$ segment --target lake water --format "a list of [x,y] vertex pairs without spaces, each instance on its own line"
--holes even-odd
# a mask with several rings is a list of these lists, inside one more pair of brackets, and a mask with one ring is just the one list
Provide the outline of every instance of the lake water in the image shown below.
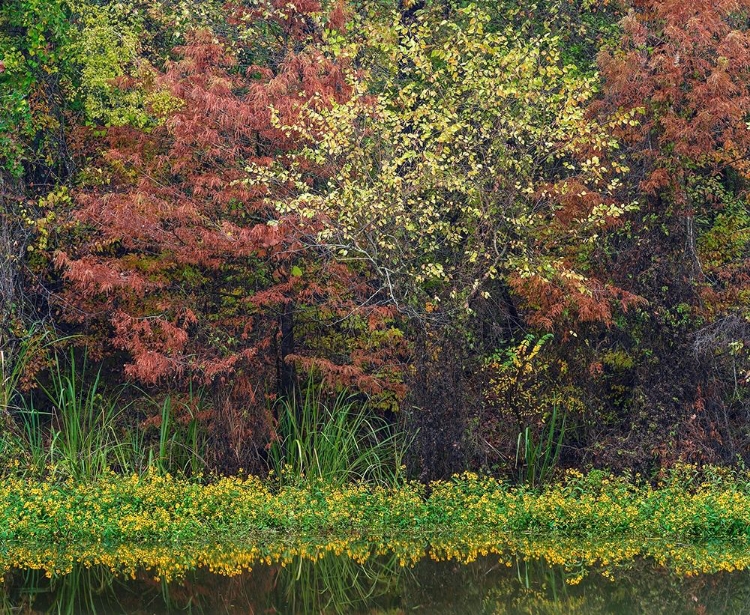
[[153,556],[148,565],[121,563],[102,554],[79,561],[69,560],[63,571],[53,572],[63,564],[48,554],[37,558],[34,569],[6,567],[0,611],[4,613],[107,613],[152,614],[163,613],[250,614],[359,613],[371,615],[397,615],[411,613],[448,614],[573,614],[628,613],[659,614],[750,614],[750,571],[702,573],[699,567],[683,570],[672,560],[665,565],[647,557],[601,559],[594,563],[562,546],[562,552],[571,555],[561,563],[549,563],[543,558],[525,556],[517,551],[448,559],[427,549],[424,557],[405,561],[403,556],[374,548],[371,557],[336,555],[336,549],[294,554],[294,549],[279,557],[259,556],[218,566],[214,563],[193,569],[172,565],[162,551]]

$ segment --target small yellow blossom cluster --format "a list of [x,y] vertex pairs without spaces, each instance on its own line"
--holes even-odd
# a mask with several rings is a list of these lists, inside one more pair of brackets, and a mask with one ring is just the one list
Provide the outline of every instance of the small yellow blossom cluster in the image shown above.
[[403,565],[410,565],[427,555],[436,560],[472,561],[484,556],[533,558],[571,568],[618,565],[637,557],[648,557],[683,574],[750,568],[750,486],[742,477],[711,475],[709,480],[684,480],[693,470],[681,468],[682,478],[671,476],[657,486],[596,472],[585,475],[571,471],[560,483],[538,490],[511,486],[492,478],[466,474],[428,485],[408,483],[394,489],[356,484],[336,487],[322,483],[279,487],[254,478],[220,478],[206,484],[151,472],[143,476],[127,477],[111,474],[91,483],[40,481],[9,477],[0,480],[0,573],[18,567],[43,570],[52,575],[65,574],[76,563],[104,566],[130,577],[140,569],[152,570],[156,577],[169,579],[200,566],[223,574],[237,574],[260,563],[287,564],[295,558],[314,561],[328,554],[345,555],[359,563],[386,552]]

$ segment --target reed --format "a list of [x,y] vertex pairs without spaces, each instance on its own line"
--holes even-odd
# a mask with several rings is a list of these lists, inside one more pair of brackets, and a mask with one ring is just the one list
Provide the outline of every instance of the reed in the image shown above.
[[562,412],[562,417],[557,405],[554,405],[548,422],[544,425],[537,441],[535,439],[530,427],[526,427],[518,436],[517,441],[515,464],[520,481],[532,487],[537,487],[545,483],[558,462],[566,429],[566,416]]
[[370,412],[367,404],[358,404],[352,396],[345,392],[338,395],[331,404],[327,403],[322,392],[310,382],[301,399],[284,399],[278,402],[277,440],[270,449],[270,466],[281,483],[316,480],[338,485],[353,481],[362,481],[396,486],[402,480],[403,462],[408,443],[401,433],[383,419]]
[[[200,406],[202,397],[201,390],[196,393],[190,388],[188,400],[176,408],[172,396],[167,396],[161,404],[161,419],[159,431],[158,452],[156,459],[150,458],[149,466],[154,465],[163,473],[168,472],[194,476],[200,474],[206,467],[204,454],[205,444],[205,437],[201,431],[195,408]],[[183,419],[178,421],[178,413]]]
[[[89,480],[103,474],[118,457],[118,450],[123,445],[118,440],[116,429],[117,419],[126,408],[119,403],[119,394],[111,399],[106,397],[102,388],[100,368],[89,382],[87,356],[83,358],[79,371],[72,350],[66,367],[62,364],[59,355],[55,355],[54,364],[50,372],[50,384],[40,384],[40,389],[52,408],[47,436],[49,462],[53,469],[76,479]],[[44,413],[36,409],[32,398],[26,411],[32,427],[28,432],[35,438],[41,437],[41,417]]]

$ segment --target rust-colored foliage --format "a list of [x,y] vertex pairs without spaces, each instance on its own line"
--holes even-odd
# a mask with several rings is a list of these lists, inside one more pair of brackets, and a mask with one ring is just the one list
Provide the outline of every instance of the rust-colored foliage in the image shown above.
[[[693,460],[715,460],[715,450],[729,456],[749,454],[746,435],[739,439],[745,394],[737,386],[734,373],[742,373],[742,353],[732,355],[727,336],[716,334],[747,310],[748,271],[746,225],[747,182],[750,177],[750,132],[746,124],[750,110],[750,3],[746,0],[633,0],[631,13],[623,20],[623,36],[617,47],[599,53],[604,95],[591,110],[601,120],[632,111],[634,120],[613,123],[613,132],[623,145],[630,172],[622,190],[637,197],[641,209],[630,216],[626,230],[616,234],[592,260],[592,265],[610,274],[612,282],[647,299],[649,305],[627,324],[628,345],[637,357],[630,399],[630,436],[652,447],[649,453],[664,463],[682,454]],[[634,420],[640,407],[649,423]],[[671,442],[664,442],[663,433],[673,433]],[[707,350],[709,339],[716,343]]]
[[[630,160],[636,166],[631,173],[631,189],[642,194],[641,222],[638,230],[642,237],[655,234],[655,219],[668,231],[662,237],[639,242],[639,248],[622,255],[620,277],[640,271],[646,259],[651,259],[652,278],[670,276],[683,290],[672,295],[677,303],[699,283],[711,317],[736,305],[739,290],[747,286],[748,276],[740,250],[729,246],[736,241],[731,228],[739,223],[735,215],[723,213],[731,204],[746,200],[746,183],[750,175],[750,133],[747,122],[750,106],[750,28],[750,2],[746,0],[701,0],[693,2],[634,0],[634,8],[623,22],[624,36],[617,49],[600,53],[599,62],[604,81],[604,95],[593,111],[611,115],[615,110],[636,111],[639,122],[619,123],[614,128],[616,136],[629,148]],[[710,235],[701,254],[700,234],[719,227],[727,249],[736,253],[717,258],[717,243]],[[653,215],[651,226],[644,219]]]
[[716,173],[730,164],[745,174],[749,171],[747,153],[750,146],[750,135],[746,123],[750,105],[750,33],[747,26],[750,3],[746,0],[698,0],[694,2],[681,2],[677,0],[634,0],[634,9],[624,21],[624,38],[617,50],[600,53],[600,67],[605,83],[605,96],[599,107],[643,111],[638,125],[622,124],[615,129],[616,135],[639,153],[646,168],[641,183],[642,190],[652,195],[669,188],[678,204],[689,209],[684,182],[696,165]]
[[[101,321],[99,343],[127,352],[126,375],[147,385],[187,386],[188,382],[211,387],[217,392],[216,421],[237,464],[246,463],[250,447],[262,442],[270,429],[266,398],[289,386],[288,377],[294,363],[306,370],[314,369],[332,384],[354,386],[366,391],[403,393],[396,370],[383,354],[398,338],[389,334],[390,310],[367,307],[368,286],[358,273],[337,264],[323,254],[308,254],[293,216],[281,217],[267,205],[268,191],[242,182],[246,164],[293,159],[297,137],[276,127],[295,123],[301,106],[348,96],[341,66],[309,46],[317,34],[309,13],[320,10],[318,2],[272,3],[262,13],[283,35],[284,47],[277,46],[272,66],[241,65],[238,59],[251,53],[206,31],[193,33],[163,72],[151,71],[151,88],[168,107],[162,122],[148,131],[127,126],[108,128],[101,159],[95,162],[108,178],[97,187],[80,189],[74,216],[84,229],[83,238],[55,254],[66,283],[56,301],[68,322]],[[348,316],[357,315],[366,334],[356,341],[320,343],[322,336],[348,338]],[[241,4],[226,7],[235,20],[253,19],[260,8],[249,9]],[[325,177],[327,169],[310,169],[310,181]],[[309,343],[317,330],[316,346]],[[280,194],[291,187],[278,185]]]

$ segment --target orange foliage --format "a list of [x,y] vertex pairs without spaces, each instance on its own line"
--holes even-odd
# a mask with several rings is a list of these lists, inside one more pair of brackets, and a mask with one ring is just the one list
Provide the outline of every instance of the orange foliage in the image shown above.
[[[750,75],[750,31],[742,25],[743,11],[750,11],[750,0],[698,0],[691,2],[676,0],[634,0],[635,10],[624,21],[624,40],[615,52],[602,52],[599,57],[600,70],[605,81],[605,96],[598,109],[644,109],[642,120],[637,126],[625,124],[615,127],[615,135],[636,149],[649,167],[641,185],[646,192],[654,194],[667,187],[679,187],[684,178],[686,161],[690,161],[717,171],[729,164],[738,165],[748,173],[747,153],[750,147],[750,134],[745,123],[750,107],[750,96],[747,85]],[[684,193],[677,188],[675,196],[684,200]]]
[[[381,328],[392,312],[368,306],[369,287],[359,274],[308,251],[293,216],[280,217],[267,203],[268,190],[243,182],[248,163],[267,164],[274,159],[292,161],[298,137],[280,130],[272,120],[273,109],[284,126],[297,122],[303,104],[325,104],[325,100],[345,100],[349,93],[342,66],[306,44],[316,36],[309,13],[320,10],[319,2],[307,1],[294,3],[274,2],[270,15],[285,32],[286,47],[276,66],[238,66],[238,52],[210,32],[194,32],[163,72],[150,75],[153,91],[166,93],[178,103],[162,123],[146,131],[127,126],[108,128],[101,157],[93,162],[105,171],[107,181],[78,191],[75,218],[85,233],[56,254],[55,263],[63,273],[65,285],[55,300],[65,319],[74,323],[96,320],[107,323],[105,345],[127,352],[126,374],[148,385],[168,382],[224,386],[222,413],[256,403],[262,415],[265,400],[254,393],[275,391],[281,364],[324,367],[324,374],[340,385],[360,386],[374,392],[392,386],[376,374],[386,362],[387,349],[357,355],[357,342],[345,354],[327,357],[324,349],[307,350],[305,333],[331,319],[329,326],[355,312],[373,319],[372,329]],[[285,348],[282,315],[305,324],[292,348]],[[237,8],[234,18],[239,20],[260,9]],[[326,169],[310,169],[310,180],[325,176]],[[281,184],[280,194],[292,188]],[[392,384],[401,393],[397,378]]]

